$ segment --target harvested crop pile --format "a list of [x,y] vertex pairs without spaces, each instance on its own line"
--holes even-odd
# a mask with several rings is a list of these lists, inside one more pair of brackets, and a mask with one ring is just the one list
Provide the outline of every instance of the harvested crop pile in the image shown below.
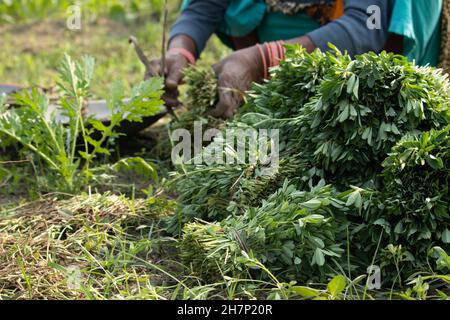
[[[231,164],[187,165],[175,181],[181,204],[181,214],[172,220],[172,227],[200,218],[209,221],[219,221],[231,215],[219,224],[194,223],[186,225],[183,234],[184,261],[194,264],[200,272],[207,270],[235,271],[230,262],[243,251],[248,255],[254,255],[272,271],[281,272],[285,278],[307,279],[326,275],[329,270],[315,268],[329,255],[338,262],[347,241],[370,235],[365,242],[352,241],[351,255],[352,265],[348,268],[364,272],[373,257],[380,253],[376,249],[381,235],[381,248],[403,242],[408,232],[386,238],[380,234],[379,226],[383,218],[392,223],[403,219],[402,227],[415,229],[409,216],[429,215],[429,219],[421,217],[421,223],[429,225],[428,230],[422,236],[440,239],[447,237],[449,207],[441,195],[448,193],[448,176],[446,165],[428,176],[417,176],[418,180],[404,188],[398,187],[398,168],[391,168],[396,152],[403,152],[401,146],[395,146],[403,137],[444,128],[450,123],[450,99],[449,82],[440,70],[415,66],[401,56],[385,53],[378,55],[369,52],[354,59],[335,50],[325,53],[317,51],[311,54],[296,46],[289,46],[285,59],[272,73],[272,80],[260,85],[255,85],[239,115],[225,129],[233,131],[243,128],[279,128],[280,170],[267,177],[257,173],[263,170],[261,165]],[[314,194],[316,185],[332,184],[314,208],[305,209],[293,199],[285,200],[287,189],[277,190],[286,178],[298,193]],[[300,218],[315,214],[315,208],[324,219],[317,230],[312,231],[312,239],[319,238],[319,245],[313,246],[295,226]],[[433,196],[428,192],[422,192],[424,185],[419,182],[421,178],[434,182]],[[425,161],[430,166],[438,167],[445,163],[437,154]],[[424,260],[433,244],[431,240],[417,252]],[[331,211],[325,204],[337,202],[341,198],[342,203]],[[403,180],[415,173],[407,166]],[[224,148],[222,155],[237,152],[232,148]],[[416,231],[410,234],[417,240],[422,239]],[[343,233],[342,226],[349,227],[348,234]],[[446,241],[437,241],[436,245],[446,245]],[[390,155],[386,162],[383,176],[383,161]],[[235,238],[236,230],[244,235]],[[442,131],[441,136],[448,136],[448,131]],[[439,228],[432,227],[440,221]],[[404,269],[412,272],[419,269]]]
[[287,53],[286,60],[281,62],[279,67],[272,71],[272,76],[271,80],[263,84],[254,84],[253,89],[248,95],[248,104],[241,109],[241,114],[250,112],[269,116],[273,119],[283,119],[297,116],[299,112],[304,106],[319,90],[319,86],[325,75],[333,66],[335,58],[322,52],[317,50],[309,54],[302,49],[295,46],[287,46]]
[[450,194],[449,190],[450,174],[450,126],[446,126],[445,130],[425,132],[417,136],[407,136],[394,147],[392,152],[384,162],[384,186],[382,195],[385,209],[388,215],[395,215],[400,217],[397,228],[397,234],[401,234],[412,219],[424,229],[418,233],[421,228],[417,230],[407,230],[406,235],[416,238],[414,242],[432,238],[436,241],[450,243],[450,232],[448,228],[450,220],[448,212],[450,205]]
[[430,68],[419,68],[406,61],[404,57],[383,53],[379,55],[370,52],[351,61],[348,57],[338,55],[333,67],[329,69],[319,87],[319,92],[301,112],[305,117],[300,127],[301,134],[298,140],[311,149],[313,164],[325,171],[325,179],[345,187],[350,184],[360,185],[380,172],[381,163],[394,144],[405,134],[417,130],[427,130],[445,125],[449,122],[449,85],[441,71]]
[[328,275],[332,275],[333,258],[337,261],[341,260],[344,249],[340,237],[346,233],[338,232],[346,224],[339,220],[343,215],[336,217],[337,213],[347,210],[345,194],[336,195],[332,187],[321,184],[309,191],[298,191],[295,186],[286,182],[284,186],[268,197],[259,208],[251,208],[241,216],[235,217],[230,216],[219,224],[201,223],[196,222],[185,225],[181,250],[182,258],[193,265],[193,269],[203,273],[203,277],[208,277],[222,273],[234,273],[243,267],[238,261],[243,252],[256,258],[262,263],[270,267],[271,271],[292,279],[313,280],[323,280]]
[[[302,48],[290,47],[287,53],[287,58],[273,74],[274,79],[263,85],[256,85],[249,95],[248,104],[244,107],[241,115],[225,128],[231,132],[243,128],[279,128],[281,169],[284,163],[297,163],[284,178],[297,177],[313,186],[322,178],[345,190],[350,185],[373,185],[373,180],[381,171],[381,163],[391,148],[405,133],[417,130],[425,130],[446,125],[449,120],[448,106],[450,101],[449,88],[446,78],[439,71],[429,68],[419,68],[406,61],[404,57],[384,53],[379,56],[374,54],[363,55],[354,60],[337,52],[308,54]],[[260,187],[260,177],[256,174],[248,174],[249,165],[207,165],[188,166],[185,178],[180,177],[177,190],[184,204],[185,216],[219,219],[226,215],[212,198],[217,198],[226,203],[236,199],[236,195],[245,185],[251,194],[253,185]],[[223,157],[236,149],[224,148]],[[215,209],[208,211],[207,201],[211,201]],[[268,185],[273,185],[273,179],[266,179]],[[273,192],[277,188],[266,188]]]
[[[275,191],[281,186],[285,178],[295,178],[298,174],[298,167],[306,167],[306,163],[300,166],[298,156],[294,153],[300,153],[298,144],[292,143],[290,132],[294,127],[285,127],[286,122],[290,119],[295,123],[298,119],[294,117],[306,101],[317,91],[316,87],[325,72],[331,65],[332,61],[318,50],[310,55],[301,50],[291,46],[290,63],[282,63],[279,69],[270,81],[263,85],[255,84],[254,91],[247,96],[248,102],[242,109],[236,120],[229,124],[224,128],[231,136],[240,130],[265,128],[284,129],[280,135],[280,169],[272,174],[261,174],[262,165],[234,164],[222,164],[187,166],[188,172],[185,177],[181,176],[176,179],[176,191],[179,196],[179,200],[183,203],[181,216],[176,216],[169,229],[172,233],[177,231],[181,223],[197,218],[212,220],[220,220],[228,215],[227,209],[232,200],[231,210],[235,211],[236,207],[243,207],[241,214],[248,204],[259,205],[263,199]],[[206,91],[200,87],[205,83],[198,79],[206,79],[200,74],[207,75],[206,71],[191,69],[187,74],[188,92],[202,98],[191,98],[188,104],[196,104],[203,105],[210,100],[205,95]],[[222,155],[224,159],[228,156],[235,157],[236,150],[232,148],[225,148]],[[189,112],[186,119],[199,117],[195,113]],[[212,90],[207,90],[216,97],[216,92]],[[222,141],[214,141],[217,146]],[[313,170],[305,175],[314,174]],[[198,111],[204,112],[205,108]]]
[[384,233],[385,243],[395,244],[396,248],[390,247],[391,250],[385,250],[383,264],[394,268],[396,264],[405,269],[410,274],[415,270],[428,269],[428,251],[434,246],[450,249],[450,194],[449,190],[450,172],[450,125],[442,130],[434,130],[414,135],[406,135],[393,149],[383,163],[383,188],[378,192],[371,195],[376,199],[372,203],[373,207],[365,212],[364,218],[367,223],[367,233],[361,232],[359,242],[367,247],[374,246],[380,235],[380,228]]
[[[175,181],[179,201],[183,203],[181,207],[181,215],[173,218],[169,228],[169,232],[177,232],[179,225],[197,218],[213,221],[221,220],[231,213],[242,214],[249,205],[257,206],[280,186],[286,178],[295,179],[300,163],[296,157],[288,157],[280,160],[278,170],[268,174],[263,174],[260,167],[249,164],[236,165],[196,165],[196,170],[188,172],[184,178]],[[227,150],[235,156],[235,152]]]

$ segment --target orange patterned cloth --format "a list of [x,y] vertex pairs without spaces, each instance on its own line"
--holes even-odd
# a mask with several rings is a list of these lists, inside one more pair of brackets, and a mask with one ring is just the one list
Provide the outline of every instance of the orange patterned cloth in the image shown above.
[[269,12],[280,12],[284,14],[289,14],[293,15],[301,12],[305,12],[307,14],[311,17],[319,21],[323,25],[329,22],[337,19],[341,17],[344,13],[344,0],[327,0],[305,1],[276,0],[275,0],[266,0],[266,4]]
[[439,62],[439,67],[443,68],[446,72],[450,74],[450,0],[444,0],[443,4],[442,15],[441,43],[441,52]]

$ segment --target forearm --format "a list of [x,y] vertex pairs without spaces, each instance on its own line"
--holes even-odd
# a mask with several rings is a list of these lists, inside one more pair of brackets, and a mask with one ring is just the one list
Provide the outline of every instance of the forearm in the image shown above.
[[[341,18],[313,31],[307,35],[314,46],[319,48],[324,51],[329,50],[328,43],[331,43],[342,51],[346,50],[352,55],[362,54],[369,51],[373,51],[377,52],[381,51],[388,37],[388,14],[389,10],[388,0],[345,0],[345,10],[344,14]],[[381,16],[377,18],[380,19],[381,28],[377,29],[368,29],[367,22],[371,15],[367,10],[371,5],[377,5],[381,10]]]
[[170,40],[168,48],[170,49],[173,48],[183,48],[189,51],[194,57],[198,55],[198,51],[196,45],[194,41],[191,37],[184,34],[180,34],[175,36]]
[[188,38],[187,42],[191,41],[194,43],[195,51],[194,51],[197,58],[203,50],[209,38],[216,30],[222,21],[230,1],[228,0],[191,0],[188,7],[181,13],[173,27],[170,34],[170,41],[171,45],[175,45],[179,41],[181,41],[180,45],[186,45],[190,46],[190,43],[185,43],[187,41],[175,40],[182,35]]

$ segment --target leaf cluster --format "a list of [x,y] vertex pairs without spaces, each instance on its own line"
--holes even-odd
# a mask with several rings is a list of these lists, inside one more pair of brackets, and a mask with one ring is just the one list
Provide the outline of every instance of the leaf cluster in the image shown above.
[[[112,86],[111,93],[108,103],[110,114],[110,123],[106,124],[97,119],[91,118],[85,119],[83,115],[83,109],[89,96],[89,89],[94,71],[94,59],[90,57],[83,57],[79,63],[74,61],[66,54],[59,70],[59,77],[58,86],[61,92],[56,112],[49,113],[49,99],[37,89],[26,90],[15,95],[15,100],[19,107],[0,110],[0,145],[12,141],[16,142],[21,150],[31,155],[34,159],[35,164],[51,182],[48,187],[53,190],[72,192],[78,190],[92,179],[94,174],[90,167],[99,156],[107,156],[111,155],[106,145],[120,134],[115,130],[123,121],[140,122],[143,117],[153,115],[160,111],[164,101],[160,99],[162,92],[162,79],[153,78],[134,87],[129,101],[124,101],[124,90],[117,82]],[[63,123],[62,119],[66,120],[67,124]]]
[[[257,169],[244,166],[187,166],[177,182],[181,213],[176,219],[179,226],[196,218],[212,221],[220,220],[227,214],[232,216],[220,222],[220,247],[197,251],[199,261],[205,261],[212,257],[221,266],[225,266],[224,258],[244,249],[241,242],[248,235],[247,243],[255,257],[268,264],[270,270],[287,270],[297,276],[303,274],[296,267],[295,258],[299,258],[305,275],[312,274],[313,261],[322,261],[315,250],[309,250],[310,242],[297,242],[297,234],[274,222],[286,218],[282,209],[276,205],[264,207],[266,203],[277,203],[284,200],[287,190],[273,193],[285,178],[293,179],[297,190],[304,192],[321,181],[332,185],[335,191],[327,196],[331,202],[341,190],[342,209],[336,210],[341,224],[321,225],[317,234],[327,237],[330,230],[329,244],[343,248],[342,226],[348,226],[348,240],[353,253],[351,267],[369,266],[374,255],[393,253],[396,267],[414,259],[419,263],[403,271],[398,268],[388,275],[388,281],[395,278],[395,274],[420,270],[428,256],[428,249],[434,245],[448,248],[449,209],[448,194],[448,129],[441,130],[450,124],[450,102],[449,81],[442,71],[428,67],[419,67],[407,61],[404,57],[384,52],[380,54],[366,53],[353,59],[335,49],[325,53],[319,51],[309,54],[301,47],[287,46],[287,59],[272,71],[272,79],[264,84],[256,84],[247,96],[247,102],[235,119],[228,127],[280,128],[280,160],[289,167],[288,174],[283,173],[266,180],[252,174]],[[281,251],[288,239],[293,240],[293,267],[287,263],[286,256]],[[239,239],[225,236],[227,228],[246,231]],[[296,217],[295,199],[290,199],[286,208],[290,214]],[[198,229],[195,233],[201,239],[201,233]]]
[[187,224],[183,231],[181,250],[184,260],[188,263],[193,265],[193,269],[201,273],[210,274],[242,271],[243,267],[238,261],[243,255],[253,256],[273,272],[282,275],[287,279],[316,280],[323,279],[332,272],[330,268],[333,259],[338,262],[342,257],[344,250],[342,246],[343,225],[345,231],[345,221],[338,221],[343,217],[342,212],[346,210],[347,194],[337,194],[330,185],[326,186],[323,181],[308,191],[299,191],[295,185],[286,180],[282,187],[270,196],[258,207],[249,208],[243,215],[229,217],[220,223],[213,224],[200,221]]
[[383,163],[383,188],[376,194],[372,210],[368,211],[365,217],[366,223],[379,226],[383,229],[387,243],[401,246],[405,260],[411,262],[409,268],[427,267],[427,259],[429,250],[435,246],[449,249],[450,239],[450,194],[449,190],[450,172],[450,125],[442,130],[433,130],[416,135],[407,135],[396,145]]

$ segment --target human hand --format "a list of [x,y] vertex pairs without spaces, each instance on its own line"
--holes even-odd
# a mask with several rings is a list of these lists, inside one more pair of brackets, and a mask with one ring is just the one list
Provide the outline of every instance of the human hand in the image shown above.
[[219,102],[210,113],[213,117],[231,118],[237,110],[243,100],[244,92],[248,90],[253,82],[262,80],[264,73],[264,68],[262,63],[260,54],[257,47],[253,46],[248,48],[242,49],[234,52],[221,61],[214,65],[213,68],[218,78]]

